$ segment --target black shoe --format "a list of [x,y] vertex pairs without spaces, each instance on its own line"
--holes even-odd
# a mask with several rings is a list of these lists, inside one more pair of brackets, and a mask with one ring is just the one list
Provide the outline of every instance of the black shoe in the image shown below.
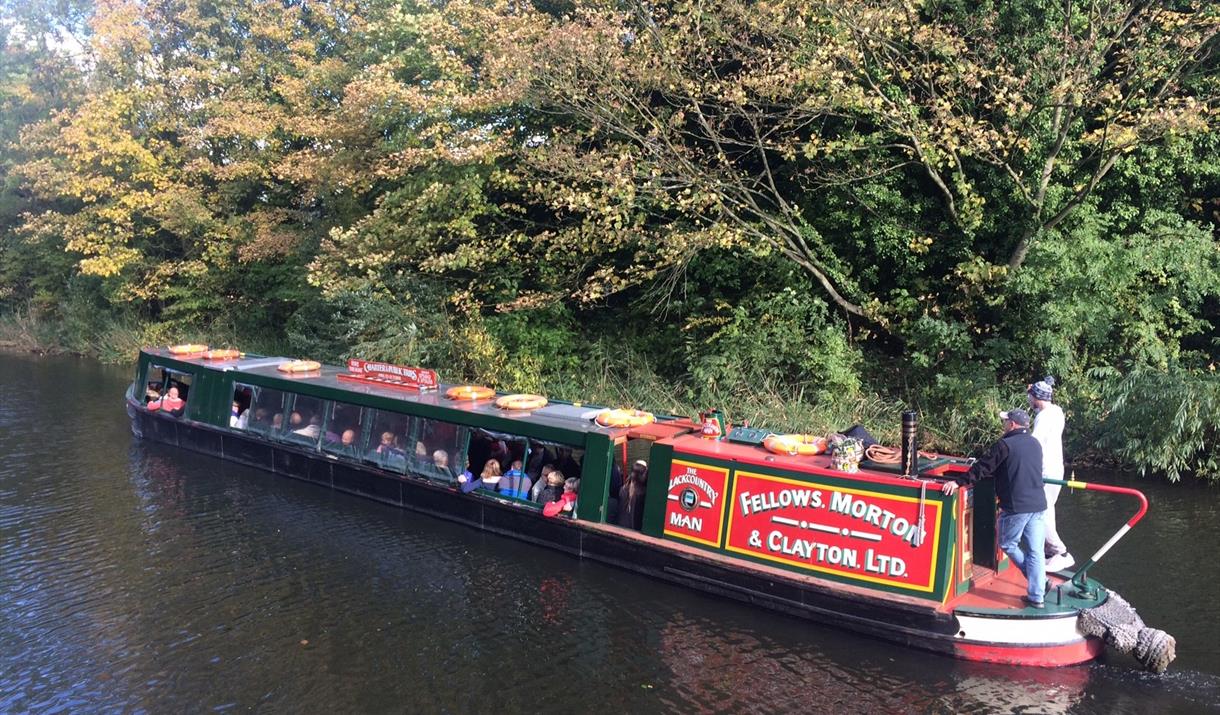
[[1022,600],[1028,607],[1036,609],[1041,609],[1045,608],[1044,602],[1040,601],[1034,601],[1027,596],[1022,596]]

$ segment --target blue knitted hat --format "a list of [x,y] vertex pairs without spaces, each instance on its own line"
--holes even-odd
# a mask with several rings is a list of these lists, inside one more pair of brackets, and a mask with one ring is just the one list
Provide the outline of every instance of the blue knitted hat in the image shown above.
[[1035,383],[1029,387],[1029,393],[1036,399],[1046,401],[1052,400],[1053,387],[1055,383],[1053,376],[1046,376],[1043,380]]

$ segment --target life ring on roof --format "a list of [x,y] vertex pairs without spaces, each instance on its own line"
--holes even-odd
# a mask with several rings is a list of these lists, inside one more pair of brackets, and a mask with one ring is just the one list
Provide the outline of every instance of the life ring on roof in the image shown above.
[[548,404],[547,398],[543,396],[532,394],[512,394],[503,396],[497,399],[494,404],[501,409],[512,410],[531,410],[540,408]]
[[186,355],[206,352],[210,347],[205,344],[181,344],[177,345],[169,346],[168,352],[173,355]]
[[780,454],[809,456],[819,454],[827,450],[827,440],[823,437],[811,434],[772,434],[763,439],[763,447],[769,451]]
[[484,386],[470,385],[462,385],[449,388],[445,393],[446,398],[453,400],[479,400],[494,397],[495,391],[490,388]]
[[319,362],[310,360],[297,360],[289,362],[281,363],[276,370],[287,373],[303,373],[317,371],[321,369],[321,365]]
[[596,423],[604,427],[636,427],[655,422],[655,417],[652,413],[640,410],[618,409],[611,409],[600,412],[595,418]]
[[232,360],[240,358],[242,353],[235,349],[215,349],[204,352],[202,357],[206,360]]

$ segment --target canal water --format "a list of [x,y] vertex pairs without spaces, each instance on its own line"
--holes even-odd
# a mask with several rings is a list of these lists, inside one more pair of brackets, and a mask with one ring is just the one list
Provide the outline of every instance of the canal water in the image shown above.
[[[1136,605],[1147,622],[1177,636],[1179,658],[1164,677],[1141,673],[1129,657],[1115,653],[1093,665],[1053,670],[1007,668],[954,661],[722,600],[572,557],[203,456],[142,442],[132,436],[121,398],[131,371],[85,361],[0,355],[0,712],[480,712],[946,712],[1186,713],[1220,711],[1220,600],[1217,596],[1220,489],[1143,481],[1152,503],[1151,515],[1098,567],[1096,575]],[[1131,503],[1077,492],[1060,498],[1061,533],[1081,560],[1131,515]]]

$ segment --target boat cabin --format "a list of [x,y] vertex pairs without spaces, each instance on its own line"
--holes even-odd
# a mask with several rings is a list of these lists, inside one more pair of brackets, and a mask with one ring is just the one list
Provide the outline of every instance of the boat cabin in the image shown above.
[[[611,492],[638,459],[649,464],[642,533],[681,548],[696,549],[847,585],[941,603],[968,590],[978,567],[993,571],[1005,565],[996,548],[994,495],[989,481],[946,497],[939,489],[942,480],[969,467],[966,461],[946,456],[921,457],[915,478],[903,477],[899,465],[863,462],[855,474],[836,470],[827,455],[775,453],[763,447],[764,432],[738,428],[709,440],[698,421],[682,417],[650,415],[647,423],[604,426],[596,419],[604,407],[554,401],[512,409],[496,406],[496,395],[476,387],[454,399],[431,371],[352,360],[347,366],[318,365],[277,357],[142,350],[128,403],[157,417],[142,422],[160,440],[424,511],[441,498],[487,500],[523,516],[504,529],[531,529],[523,519],[549,520],[529,495],[478,491],[458,496],[458,477],[464,473],[476,479],[487,462],[518,468],[536,482],[544,464],[580,481],[575,509],[558,519],[591,528],[612,528],[618,493]],[[184,404],[178,409],[162,409],[160,401],[173,387]]]

